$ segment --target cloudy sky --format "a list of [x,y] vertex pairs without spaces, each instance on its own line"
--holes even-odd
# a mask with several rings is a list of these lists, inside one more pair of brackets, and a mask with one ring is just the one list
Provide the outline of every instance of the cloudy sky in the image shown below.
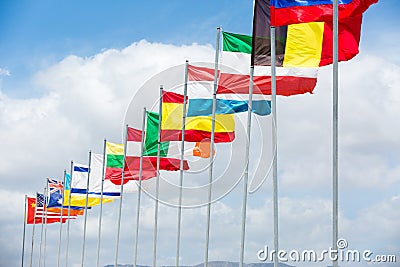
[[[136,117],[139,122],[142,115],[129,113],[129,105],[143,105],[139,100],[156,102],[157,88],[147,90],[146,83],[159,73],[189,61],[212,62],[214,57],[216,26],[228,31],[250,35],[252,26],[252,0],[196,1],[164,1],[142,2],[122,0],[111,3],[96,1],[7,0],[0,3],[0,136],[2,148],[0,154],[0,228],[0,266],[18,266],[21,261],[24,203],[24,194],[31,196],[43,189],[46,177],[61,179],[71,160],[86,164],[89,150],[101,154],[104,137],[113,142],[121,142],[125,116]],[[340,201],[339,236],[346,239],[351,250],[370,250],[376,255],[396,255],[400,262],[400,125],[398,121],[400,110],[400,33],[398,29],[400,5],[396,0],[382,0],[367,11],[364,17],[359,55],[351,61],[340,64],[339,119],[339,157]],[[332,112],[331,66],[321,68],[314,94],[278,99],[278,156],[280,248],[288,251],[310,249],[321,251],[331,246],[332,186]],[[243,170],[240,161],[243,149],[244,132],[238,128],[236,141],[230,146],[222,146],[217,154],[216,175],[229,173],[232,180],[217,193],[225,196],[212,205],[210,260],[239,261],[242,183],[234,187]],[[257,262],[257,251],[273,244],[272,191],[271,176],[258,191],[249,195],[245,262]],[[203,207],[183,210],[181,250],[181,263],[187,265],[204,262],[206,211]],[[175,252],[177,211],[172,206],[160,205],[157,265],[175,264]],[[136,202],[137,194],[129,194],[124,198],[122,230],[119,263],[133,263]],[[144,195],[141,210],[138,263],[151,265],[155,201]],[[101,258],[101,264],[114,264],[118,202],[104,206]],[[95,266],[97,242],[98,208],[89,212],[85,266]],[[82,242],[83,217],[71,223],[70,266],[80,266]],[[46,265],[56,266],[59,225],[49,225],[47,229],[47,248]],[[259,166],[265,174],[269,165],[268,154],[260,159],[259,146],[252,144],[252,173]],[[265,140],[270,133],[268,118],[258,118],[259,125],[265,125],[261,134]],[[29,259],[32,226],[27,226],[25,260]],[[35,265],[38,261],[40,235],[37,230],[35,238]],[[221,165],[227,157],[230,161],[232,175]],[[343,264],[347,266],[367,266],[363,262]],[[396,266],[396,263],[374,264],[369,266]],[[290,263],[299,266],[315,266],[309,263]],[[65,260],[65,246],[63,242],[61,261]],[[255,123],[254,138],[259,138]],[[262,172],[257,172],[258,179],[264,178]],[[206,171],[201,178],[208,179]],[[175,197],[167,194],[166,199]]]

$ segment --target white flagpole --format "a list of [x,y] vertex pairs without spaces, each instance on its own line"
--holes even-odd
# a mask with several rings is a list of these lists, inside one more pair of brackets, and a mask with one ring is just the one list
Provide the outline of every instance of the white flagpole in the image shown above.
[[102,221],[103,201],[104,181],[105,177],[105,173],[106,153],[106,139],[104,139],[103,152],[103,157],[102,176],[101,188],[100,201],[99,221],[98,241],[97,252],[97,257],[96,266],[99,267],[100,262],[99,261],[100,257],[100,253],[101,235]]
[[89,151],[89,158],[88,171],[87,180],[86,193],[85,212],[84,222],[83,237],[82,253],[81,262],[81,266],[83,267],[84,265],[85,244],[86,240],[86,235],[87,219],[87,215],[89,196],[89,185],[91,169],[91,151]]
[[[277,252],[279,251],[279,247],[278,214],[278,190],[277,167],[277,117],[276,113],[277,111],[276,104],[277,106],[276,95],[276,44],[275,40],[276,34],[275,27],[271,25],[270,29],[271,41],[271,82],[272,104],[272,110],[274,127],[272,132],[273,140],[274,153],[273,160],[273,197],[274,235],[274,250]],[[274,267],[278,267],[279,262],[278,261],[277,253],[274,253]]]
[[122,207],[123,197],[124,177],[125,173],[124,171],[125,169],[126,154],[127,138],[128,130],[128,126],[127,124],[125,129],[124,144],[124,154],[123,161],[122,174],[121,183],[120,200],[119,211],[118,220],[117,233],[116,246],[115,263],[115,267],[117,267],[118,263],[117,264],[118,258],[119,240],[120,236],[121,220]]
[[[42,248],[43,232],[45,217],[44,206],[44,202],[43,204],[42,218],[41,229],[40,242],[39,251],[38,266],[40,267],[41,265],[41,258]],[[45,186],[43,193],[44,196],[46,192],[46,188]]]
[[[339,191],[338,186],[338,0],[334,0],[333,3],[333,251],[338,249],[337,241],[338,241],[338,191]],[[338,266],[338,260],[333,260],[333,266],[336,267]]]
[[145,135],[146,115],[146,108],[144,108],[143,115],[142,128],[141,147],[140,162],[139,171],[138,192],[137,206],[136,223],[135,241],[134,256],[134,267],[138,266],[137,265],[137,261],[138,241],[139,232],[140,212],[141,197],[142,183],[142,177],[143,161],[144,145]]
[[23,232],[23,236],[22,253],[22,257],[21,266],[23,267],[24,265],[25,243],[26,226],[27,212],[27,195],[25,195],[25,199],[24,212],[24,221]]
[[[57,263],[57,267],[61,266],[60,265],[60,253],[61,249],[62,233],[63,218],[63,214],[64,208],[63,209],[64,198],[62,198],[61,210],[60,219],[59,237],[58,246],[58,252]],[[63,196],[64,189],[66,177],[66,171],[64,170],[63,182],[63,186],[62,195]]]
[[157,242],[158,220],[158,212],[159,201],[158,199],[159,195],[159,191],[160,169],[160,160],[161,138],[161,132],[162,112],[162,97],[163,87],[161,84],[160,89],[159,110],[159,114],[158,135],[158,142],[157,159],[156,180],[156,187],[155,208],[155,215],[154,228],[153,249],[153,267],[156,267],[157,249]]
[[212,118],[210,148],[210,160],[209,179],[208,184],[209,186],[208,191],[207,214],[206,238],[205,254],[205,258],[204,267],[208,267],[209,249],[210,224],[211,210],[212,192],[213,172],[214,139],[215,131],[215,124],[216,102],[216,95],[218,84],[219,54],[220,46],[220,42],[221,28],[217,26],[216,48],[215,59],[214,80],[214,84],[212,110]]
[[48,219],[47,206],[49,190],[48,183],[48,179],[47,177],[46,186],[46,192],[44,195],[44,201],[45,215],[44,238],[44,243],[43,260],[43,266],[45,267],[46,265],[46,254],[47,236],[47,224]]
[[250,71],[249,95],[248,106],[247,130],[246,150],[245,159],[245,167],[243,183],[243,189],[242,212],[242,216],[241,237],[240,260],[239,267],[243,267],[244,261],[245,238],[246,224],[247,203],[248,187],[248,183],[249,161],[250,146],[251,132],[252,106],[253,88],[254,66],[251,66]]
[[177,235],[176,254],[176,267],[179,267],[180,255],[180,238],[181,228],[182,206],[183,181],[184,169],[184,153],[185,135],[186,113],[187,97],[188,75],[188,60],[186,60],[185,66],[184,89],[183,113],[182,120],[182,130],[181,147],[180,170],[180,178],[179,193],[178,216],[178,231]]
[[31,247],[30,260],[30,267],[32,267],[33,254],[34,248],[34,241],[35,231],[36,219],[37,203],[37,191],[36,194],[35,207],[33,220],[32,235]]
[[69,186],[70,190],[68,200],[68,211],[67,228],[67,233],[66,250],[66,267],[68,267],[69,249],[69,238],[70,222],[70,218],[71,200],[71,193],[72,185],[73,171],[74,165],[72,160],[71,162],[70,173],[70,177]]

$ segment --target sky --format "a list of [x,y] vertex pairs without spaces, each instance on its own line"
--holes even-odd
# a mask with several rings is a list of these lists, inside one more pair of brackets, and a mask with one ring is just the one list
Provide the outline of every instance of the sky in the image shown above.
[[[2,148],[0,154],[0,191],[1,209],[0,266],[16,266],[21,264],[24,203],[24,195],[32,196],[43,190],[46,177],[61,179],[71,160],[86,164],[89,150],[102,153],[104,137],[113,142],[121,142],[126,118],[132,118],[139,123],[142,115],[131,111],[133,106],[156,102],[157,89],[148,87],[158,74],[182,65],[187,59],[193,62],[213,62],[217,27],[230,32],[250,34],[252,26],[252,0],[214,1],[163,1],[143,2],[122,0],[111,3],[106,1],[5,0],[0,2],[0,136]],[[400,4],[394,0],[381,0],[364,14],[359,56],[339,65],[339,237],[347,239],[349,249],[370,250],[376,255],[395,255],[400,262],[400,127],[398,121],[400,98],[400,34],[397,27]],[[320,68],[314,94],[278,98],[277,109],[280,248],[288,251],[311,249],[321,251],[331,246],[332,216],[332,67]],[[243,168],[242,156],[245,134],[242,114],[237,116],[237,140],[231,145],[217,147],[215,174],[221,181],[213,196],[221,198],[213,203],[211,213],[210,260],[239,261],[242,185],[239,179]],[[245,262],[258,263],[257,252],[265,246],[273,248],[272,185],[271,177],[267,176],[263,186],[248,198]],[[202,207],[184,209],[182,216],[181,264],[194,265],[204,261],[206,210]],[[175,261],[177,208],[162,204],[159,211],[158,252],[157,265],[173,265]],[[268,137],[271,118],[256,118],[252,138],[263,143],[262,149],[256,141],[251,147],[251,170],[260,183],[270,163]],[[119,257],[119,263],[132,263],[137,194],[128,194],[124,196]],[[139,264],[152,264],[154,201],[146,195],[142,200],[139,234]],[[104,206],[101,258],[102,265],[114,263],[116,235],[116,219],[119,205],[117,201]],[[89,212],[85,256],[85,266],[94,266],[97,251],[98,209],[94,208]],[[82,241],[83,217],[71,223],[70,266],[80,266]],[[47,228],[47,247],[46,264],[56,266],[59,226],[50,224]],[[345,263],[344,266],[395,266],[399,263],[360,263]],[[29,260],[32,226],[27,226],[25,260]],[[35,231],[35,265],[38,260],[40,231]],[[195,184],[207,180],[206,172],[197,180],[186,179],[185,184]],[[164,190],[163,200],[171,204],[177,198]],[[288,263],[297,266],[321,266],[320,263]],[[185,201],[199,200],[202,196],[186,194]],[[177,173],[163,175],[176,179]],[[260,151],[267,151],[266,155],[260,156]],[[60,261],[66,261],[64,252]],[[150,180],[148,187],[154,186]]]

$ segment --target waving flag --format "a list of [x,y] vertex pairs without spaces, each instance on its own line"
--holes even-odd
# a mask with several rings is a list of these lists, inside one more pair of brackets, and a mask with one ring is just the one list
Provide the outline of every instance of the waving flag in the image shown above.
[[[157,167],[157,149],[158,131],[159,120],[158,119],[158,113],[148,112],[147,115],[147,121],[144,152],[143,163],[143,170],[150,171],[155,171]],[[130,170],[139,170],[140,156],[141,151],[140,148],[142,131],[130,127],[128,130],[127,155],[127,165]],[[160,170],[172,171],[176,171],[180,170],[180,159],[176,158],[178,155],[171,153],[170,142],[162,142],[160,153]],[[189,166],[186,160],[184,160],[183,170],[188,170]]]
[[62,208],[63,198],[63,182],[53,179],[47,179],[49,192],[47,208],[48,211],[59,213],[63,212],[63,216],[67,216],[68,214],[68,209],[70,209],[70,216],[83,215],[84,211],[82,207],[78,207],[70,206],[72,207],[64,206]]
[[[333,20],[333,0],[271,0],[271,25],[276,26],[319,21],[328,22]],[[371,5],[378,2],[378,0],[338,0],[339,16],[339,20],[345,19],[351,17],[355,17],[363,14],[369,7]],[[264,2],[269,2],[269,0],[264,0]]]
[[[158,129],[158,114],[150,112],[147,115],[147,131],[143,157],[142,176],[142,180],[146,180],[156,176],[157,164]],[[126,161],[124,175],[124,181],[135,180],[139,179],[141,147],[142,130],[140,130],[128,127]],[[107,152],[106,173],[105,179],[109,179],[116,184],[121,184],[122,174],[124,149],[123,145],[111,143],[107,142],[106,147]],[[180,169],[180,160],[176,158],[170,158],[171,154],[169,152],[169,142],[162,142],[160,153],[160,170],[172,171],[176,171]],[[188,170],[189,168],[187,161],[184,161],[184,170]]]
[[[332,43],[333,29],[332,22],[311,22],[278,27],[276,29],[276,58],[278,67],[317,67],[332,64]],[[255,66],[270,66],[270,8],[268,0],[255,0],[253,27],[252,64]],[[339,61],[346,61],[351,59],[359,53],[358,46],[360,39],[362,16],[357,16],[349,17],[339,20]]]
[[[39,193],[37,193],[37,197],[35,198],[28,197],[27,200],[27,206],[26,223],[29,224],[39,224],[43,223],[47,224],[60,222],[61,220],[61,214],[56,212],[46,211],[45,200],[44,195]],[[66,222],[67,218],[63,218],[62,223]],[[69,219],[73,219],[76,217],[72,217]]]
[[[162,157],[168,157],[172,165],[181,164],[176,161],[181,156],[182,134],[182,122],[183,102],[179,105],[174,105],[183,101],[183,95],[171,92],[167,92],[163,91],[163,112],[161,128],[161,143],[163,147],[161,154]],[[186,131],[187,128],[185,130],[184,157],[189,157],[191,156],[205,158],[209,158],[210,154],[210,141],[201,134]],[[158,136],[159,119],[158,113],[150,112],[146,115],[148,116],[147,125],[147,129],[148,133],[153,133]],[[145,154],[149,156],[157,156],[157,139],[152,140],[150,137],[148,140],[146,134],[145,150]],[[173,125],[178,125],[180,122],[180,130],[169,131],[168,126]],[[184,161],[184,168],[185,170],[189,168],[186,161]],[[186,123],[186,127],[190,124]]]
[[[221,64],[227,64],[230,68],[230,72],[220,71],[217,93],[216,106],[216,114],[230,114],[244,112],[248,110],[249,87],[250,83],[249,73],[250,67],[250,56],[247,61],[245,57],[238,57],[235,63],[240,65],[240,70],[235,65],[231,64],[233,60],[228,63],[221,60]],[[196,86],[191,85],[189,104],[188,116],[194,116],[198,115],[209,116],[212,114],[212,100],[208,97],[213,94],[214,86],[213,82],[214,78],[214,70],[208,68],[189,65],[189,78]],[[269,96],[262,95],[262,92],[258,88],[259,84],[255,84],[252,100],[252,111],[258,115],[269,115],[271,112],[271,102]],[[229,56],[225,56],[224,58],[229,58]]]
[[[208,107],[212,101],[212,92],[201,92],[205,98],[201,98],[198,90],[197,90],[192,87],[201,84],[197,82],[197,85],[193,84],[189,84],[188,96],[189,94],[188,109],[185,130],[185,141],[190,142],[194,142],[209,141],[211,137],[211,126],[212,118],[211,113],[204,112],[199,106],[201,102]],[[183,102],[183,95],[171,92],[163,92],[162,103],[163,104],[162,111],[163,112],[161,128],[161,140],[181,140],[182,130]],[[216,114],[215,129],[214,138],[216,143],[232,142],[235,137],[234,129],[235,125],[233,114]],[[198,89],[202,90],[201,85]]]
[[[70,206],[74,206],[85,207],[86,205],[86,199],[88,172],[88,166],[76,163],[74,163],[72,177],[70,175],[66,176],[66,185],[64,193],[64,201],[63,206],[69,206],[69,194],[71,197]],[[99,196],[88,195],[88,201],[87,206],[90,207],[100,204],[100,200]],[[108,203],[114,200],[111,198],[103,198],[103,203]]]
[[[105,179],[110,181],[116,185],[121,185],[122,177],[122,171],[124,167],[124,148],[123,144],[118,144],[107,142],[106,145],[106,170]],[[125,166],[124,175],[124,183],[126,184],[130,180],[139,180],[139,168]],[[145,180],[155,177],[157,172],[152,168],[149,170],[143,168],[142,179]],[[132,137],[129,130],[128,133],[128,143]],[[127,159],[126,162],[131,161]]]
[[[234,71],[228,73],[222,72],[219,82],[217,96],[221,94],[248,94],[249,88],[249,82],[250,78],[249,73],[251,63],[252,47],[253,40],[251,36],[231,33],[223,32],[223,49],[221,63],[231,67]],[[277,94],[287,96],[308,93],[312,93],[316,85],[317,79],[317,67],[289,66],[292,64],[285,64],[276,68],[277,78]],[[263,112],[265,103],[259,100],[260,95],[270,95],[271,79],[270,68],[258,66],[254,67],[253,88],[253,109],[258,108]]]
[[106,142],[106,161],[105,165],[106,165],[105,179],[112,181],[114,183],[116,183],[122,179],[122,169],[124,165],[124,146],[123,144],[119,144],[108,142]]
[[48,203],[47,207],[49,208],[52,207],[61,207],[62,203],[63,185],[63,183],[57,180],[53,179],[47,179],[49,194]]
[[[47,224],[53,223],[60,222],[60,214],[58,213],[48,212],[47,222],[46,219],[45,221],[45,216],[43,202],[39,202],[40,207],[37,204],[37,198],[31,197],[27,197],[27,206],[26,223],[29,224],[34,224],[49,223]],[[63,218],[62,223],[66,222],[67,218]]]
[[[104,155],[92,153],[91,156],[91,177],[93,173],[94,180],[91,178],[89,187],[89,195],[94,196],[101,197],[101,183],[103,170],[103,166],[106,167],[106,173],[108,168],[109,167],[104,166],[107,164],[107,158],[105,163],[102,156]],[[120,196],[121,186],[112,182],[107,176],[111,173],[107,172],[103,184],[103,198],[115,198]],[[124,193],[130,193],[137,192],[137,186],[130,183],[124,186]],[[107,142],[107,146],[108,150],[114,144]],[[121,176],[122,173],[119,169],[118,172]],[[115,162],[113,163],[109,162],[109,164],[115,164]],[[123,159],[123,151],[122,156],[120,159]],[[121,179],[120,175],[117,180]],[[122,164],[122,160],[120,163]]]

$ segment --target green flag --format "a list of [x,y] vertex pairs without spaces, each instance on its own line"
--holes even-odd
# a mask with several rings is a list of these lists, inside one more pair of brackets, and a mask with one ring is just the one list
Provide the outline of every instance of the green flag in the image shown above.
[[[158,136],[159,118],[159,114],[155,112],[146,112],[147,122],[146,131],[144,156],[157,156],[158,144]],[[165,157],[168,155],[169,143],[170,142],[161,142],[160,151],[160,157]]]

